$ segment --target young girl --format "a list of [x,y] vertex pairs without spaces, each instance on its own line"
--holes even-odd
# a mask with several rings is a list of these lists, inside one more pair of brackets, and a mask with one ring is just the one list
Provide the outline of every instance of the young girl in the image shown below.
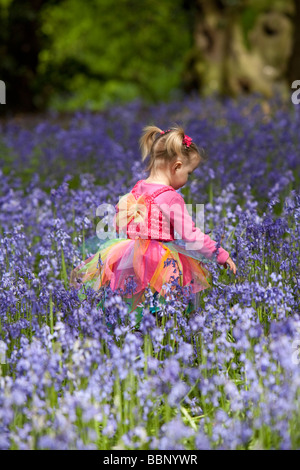
[[[149,155],[148,171],[149,175],[147,179],[138,181],[129,193],[122,197],[116,207],[117,211],[114,220],[117,233],[124,236],[109,240],[99,246],[96,253],[84,261],[71,272],[70,284],[78,288],[79,283],[87,283],[95,290],[109,284],[113,291],[120,288],[124,296],[131,299],[132,312],[143,299],[147,286],[161,298],[166,296],[168,291],[167,284],[177,277],[181,286],[190,286],[194,295],[211,286],[210,282],[211,278],[209,271],[201,259],[212,259],[217,250],[216,242],[196,227],[188,212],[182,196],[175,191],[187,184],[189,175],[196,169],[202,160],[200,151],[190,137],[186,136],[182,128],[174,127],[166,131],[154,126],[146,126],[140,141],[143,162]],[[236,267],[226,250],[220,247],[215,261],[226,268],[229,267],[236,275]],[[126,291],[128,279],[135,281],[131,292]],[[175,240],[175,231],[180,238]],[[199,299],[196,294],[196,307]]]

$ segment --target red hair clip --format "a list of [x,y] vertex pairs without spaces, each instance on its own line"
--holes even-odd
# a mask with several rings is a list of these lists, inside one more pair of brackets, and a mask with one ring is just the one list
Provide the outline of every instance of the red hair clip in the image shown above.
[[190,146],[192,142],[192,138],[186,135],[185,135],[183,139],[182,144],[186,146],[186,147],[190,147]]
[[[186,146],[187,148],[190,147],[190,146],[192,142],[192,138],[186,135],[184,135],[184,137],[182,141],[182,144]],[[171,132],[171,130],[169,129],[165,131],[161,131],[160,133],[161,135],[165,134],[169,132]]]

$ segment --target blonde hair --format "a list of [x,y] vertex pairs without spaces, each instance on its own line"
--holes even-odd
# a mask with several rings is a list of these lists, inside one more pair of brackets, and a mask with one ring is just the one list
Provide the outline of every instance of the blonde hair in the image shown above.
[[158,160],[166,162],[171,162],[178,156],[182,156],[187,163],[189,161],[192,154],[198,154],[201,161],[204,157],[203,149],[199,149],[193,141],[188,148],[185,144],[184,146],[183,140],[185,136],[185,133],[182,127],[178,126],[171,127],[168,131],[164,131],[157,127],[149,125],[143,128],[143,133],[139,141],[142,155],[142,162],[149,156],[150,158],[146,169],[149,173],[154,168],[157,161]]

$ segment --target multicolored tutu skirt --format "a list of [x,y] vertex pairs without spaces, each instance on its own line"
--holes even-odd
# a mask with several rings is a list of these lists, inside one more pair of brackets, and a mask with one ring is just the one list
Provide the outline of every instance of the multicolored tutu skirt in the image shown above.
[[[132,310],[136,308],[138,304],[144,300],[145,289],[150,287],[152,293],[156,292],[165,298],[170,290],[174,288],[174,282],[175,278],[180,286],[190,286],[190,293],[194,294],[212,286],[211,274],[203,261],[203,256],[196,251],[186,250],[182,240],[169,241],[165,242],[153,239],[142,239],[118,238],[105,241],[97,240],[96,245],[94,236],[89,248],[94,248],[94,254],[81,263],[71,272],[70,285],[79,288],[83,283],[97,291],[103,286],[109,286],[114,291],[120,288],[125,297],[131,299]],[[131,287],[127,282],[131,281]],[[96,252],[95,246],[98,248]]]

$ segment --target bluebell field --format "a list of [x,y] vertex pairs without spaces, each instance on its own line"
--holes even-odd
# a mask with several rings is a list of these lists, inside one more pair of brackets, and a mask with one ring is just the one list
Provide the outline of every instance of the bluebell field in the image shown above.
[[[235,101],[193,97],[151,106],[138,101],[97,113],[82,111],[66,117],[50,113],[35,123],[12,119],[1,124],[0,132],[0,340],[0,449],[164,449],[173,450],[220,449],[300,449],[300,299],[299,272],[300,196],[299,189],[300,109],[277,99],[264,103],[258,97],[250,96]],[[137,143],[143,127],[152,123],[164,129],[175,123],[181,124],[198,145],[206,150],[207,157],[182,192],[186,203],[205,204],[205,230],[229,252],[237,267],[236,277],[215,263],[209,265],[214,285],[201,293],[201,304],[195,313],[187,315],[188,293],[174,280],[175,288],[164,305],[158,304],[149,290],[139,331],[135,327],[135,312],[130,313],[121,292],[112,292],[109,287],[95,292],[87,285],[83,294],[69,287],[69,273],[88,253],[86,241],[94,235],[97,223],[96,208],[103,203],[117,204],[119,196],[130,190],[137,180],[146,176]],[[155,302],[158,310],[155,318],[149,311]]]

